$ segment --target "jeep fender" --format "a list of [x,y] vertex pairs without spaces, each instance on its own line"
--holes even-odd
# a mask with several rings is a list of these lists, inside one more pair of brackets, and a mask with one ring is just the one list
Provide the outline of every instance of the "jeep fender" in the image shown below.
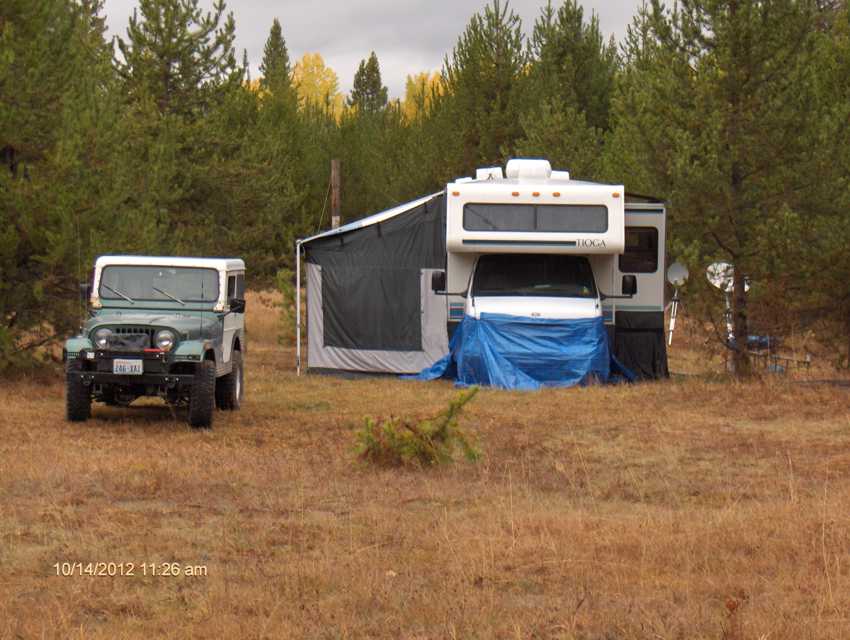
[[246,352],[246,342],[243,334],[241,330],[237,330],[234,335],[231,346],[231,353],[236,350],[236,343],[239,343],[239,350],[244,356]]
[[174,352],[175,358],[184,358],[196,360],[202,360],[207,351],[214,351],[214,346],[212,342],[206,341],[191,340],[189,341],[180,342]]

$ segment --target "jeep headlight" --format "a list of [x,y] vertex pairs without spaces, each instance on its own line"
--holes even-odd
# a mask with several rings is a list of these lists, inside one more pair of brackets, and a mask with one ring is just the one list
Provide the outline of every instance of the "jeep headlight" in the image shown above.
[[154,346],[164,351],[170,351],[174,346],[176,338],[175,334],[170,330],[164,329],[157,332],[154,339]]
[[112,335],[112,331],[108,328],[103,327],[95,331],[93,338],[93,340],[96,346],[101,349],[105,349],[108,345],[109,339]]

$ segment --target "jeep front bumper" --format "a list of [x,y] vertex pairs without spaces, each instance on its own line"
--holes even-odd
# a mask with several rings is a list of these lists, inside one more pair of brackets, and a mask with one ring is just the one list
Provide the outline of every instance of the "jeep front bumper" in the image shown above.
[[97,385],[115,385],[128,387],[137,385],[173,388],[190,386],[196,376],[188,374],[160,374],[146,373],[139,375],[126,375],[107,372],[100,372],[80,371],[68,373],[69,376],[78,376],[86,386]]
[[[195,377],[193,373],[171,371],[172,366],[182,364],[182,362],[170,362],[166,352],[151,349],[143,352],[135,352],[104,350],[81,351],[76,359],[80,364],[80,369],[69,371],[68,376],[76,376],[86,385],[116,385],[124,387],[142,386],[147,387],[162,387],[170,389],[189,386],[193,383]],[[113,366],[116,359],[142,361],[143,372],[139,374],[114,373]]]

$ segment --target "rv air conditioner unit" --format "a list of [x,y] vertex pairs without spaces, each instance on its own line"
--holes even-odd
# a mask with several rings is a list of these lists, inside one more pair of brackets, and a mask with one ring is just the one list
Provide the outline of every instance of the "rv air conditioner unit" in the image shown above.
[[550,178],[552,171],[549,161],[540,159],[512,159],[508,161],[506,168],[506,175],[508,179],[517,179],[521,181],[544,181]]

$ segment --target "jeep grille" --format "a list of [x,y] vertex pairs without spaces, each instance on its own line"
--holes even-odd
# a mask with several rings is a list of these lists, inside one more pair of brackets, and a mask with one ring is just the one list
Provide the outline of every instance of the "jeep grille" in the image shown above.
[[120,327],[111,327],[113,334],[109,340],[109,347],[116,350],[127,349],[150,348],[153,343],[153,339],[157,329],[146,327],[131,327],[124,326]]

